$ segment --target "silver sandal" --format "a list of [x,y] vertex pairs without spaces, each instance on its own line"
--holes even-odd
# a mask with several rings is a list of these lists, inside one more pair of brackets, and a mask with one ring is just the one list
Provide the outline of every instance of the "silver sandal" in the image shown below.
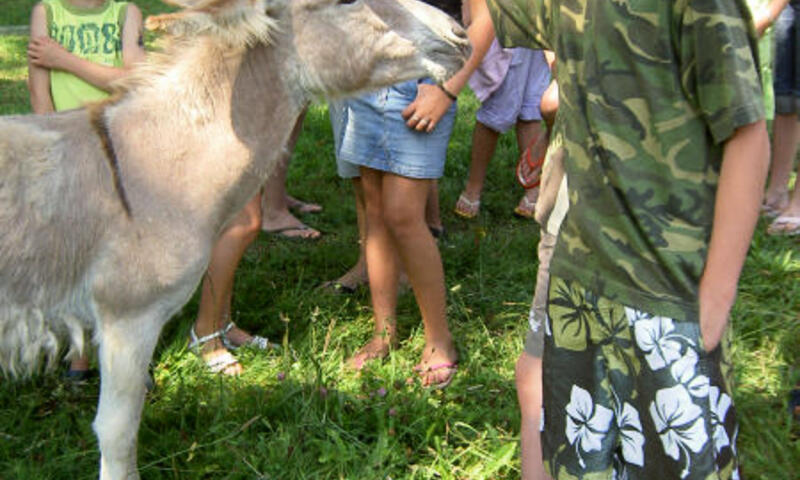
[[221,334],[221,341],[226,348],[230,350],[236,350],[242,347],[248,347],[260,350],[276,350],[281,348],[281,345],[269,342],[268,338],[256,335],[252,335],[251,340],[240,345],[233,344],[227,336],[227,333],[237,325],[231,320],[224,328],[220,330]]
[[238,360],[227,350],[210,358],[204,358],[201,351],[202,345],[216,338],[221,338],[224,346],[225,346],[224,334],[226,330],[222,329],[216,331],[208,335],[198,338],[193,325],[190,330],[190,341],[187,348],[200,358],[206,365],[209,370],[213,373],[222,373],[229,367],[238,364]]

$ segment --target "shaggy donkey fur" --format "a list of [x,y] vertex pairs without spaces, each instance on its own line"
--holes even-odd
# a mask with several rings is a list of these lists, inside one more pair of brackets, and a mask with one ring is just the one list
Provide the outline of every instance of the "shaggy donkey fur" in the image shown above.
[[84,331],[93,331],[101,370],[101,391],[95,426],[101,452],[100,477],[106,479],[137,479],[136,442],[145,388],[146,370],[162,326],[190,298],[207,266],[211,249],[222,228],[258,190],[271,171],[301,111],[315,95],[345,95],[429,74],[440,80],[461,68],[469,49],[464,31],[443,13],[412,0],[208,0],[189,5],[181,12],[150,19],[149,27],[167,31],[168,45],[122,83],[115,99],[89,108],[42,116],[4,117],[0,121],[0,368],[9,376],[25,376],[57,361],[65,338],[73,353],[84,350]]

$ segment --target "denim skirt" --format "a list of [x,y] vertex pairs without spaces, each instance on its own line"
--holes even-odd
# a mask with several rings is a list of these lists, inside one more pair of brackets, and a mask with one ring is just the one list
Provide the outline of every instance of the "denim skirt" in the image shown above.
[[330,114],[333,125],[339,174],[346,178],[354,178],[357,167],[366,167],[410,178],[425,179],[440,178],[443,174],[447,148],[455,120],[456,107],[454,103],[430,133],[420,132],[407,127],[401,113],[416,97],[418,83],[433,83],[426,79],[404,82],[350,99],[331,102]]

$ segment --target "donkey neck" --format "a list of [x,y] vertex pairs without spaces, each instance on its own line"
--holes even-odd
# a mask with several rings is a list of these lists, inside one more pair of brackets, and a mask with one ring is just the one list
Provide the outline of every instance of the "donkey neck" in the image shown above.
[[259,45],[233,52],[208,42],[199,41],[183,52],[179,59],[151,81],[133,90],[124,100],[109,108],[107,116],[115,148],[121,150],[122,183],[127,188],[135,217],[138,203],[154,203],[145,199],[155,191],[174,205],[183,203],[211,223],[211,228],[216,228],[246,203],[271,173],[296,121],[309,99],[294,87],[289,72],[297,71],[285,47]]

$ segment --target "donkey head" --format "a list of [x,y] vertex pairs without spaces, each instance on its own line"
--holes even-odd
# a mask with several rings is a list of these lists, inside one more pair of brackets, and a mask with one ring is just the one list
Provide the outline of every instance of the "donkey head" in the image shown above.
[[416,0],[291,0],[291,22],[292,40],[304,74],[303,80],[309,90],[330,95],[354,92],[383,86],[409,79],[430,76],[441,82],[460,69],[469,53],[469,44],[465,32],[452,18],[440,11]]
[[150,29],[163,30],[183,38],[201,34],[210,34],[233,47],[266,43],[283,51],[292,61],[284,67],[292,70],[284,73],[294,77],[302,89],[311,94],[349,94],[423,76],[431,76],[438,80],[443,80],[461,68],[470,51],[468,39],[463,29],[452,19],[441,11],[415,0],[169,0],[184,7],[184,11],[149,18],[147,24]]

